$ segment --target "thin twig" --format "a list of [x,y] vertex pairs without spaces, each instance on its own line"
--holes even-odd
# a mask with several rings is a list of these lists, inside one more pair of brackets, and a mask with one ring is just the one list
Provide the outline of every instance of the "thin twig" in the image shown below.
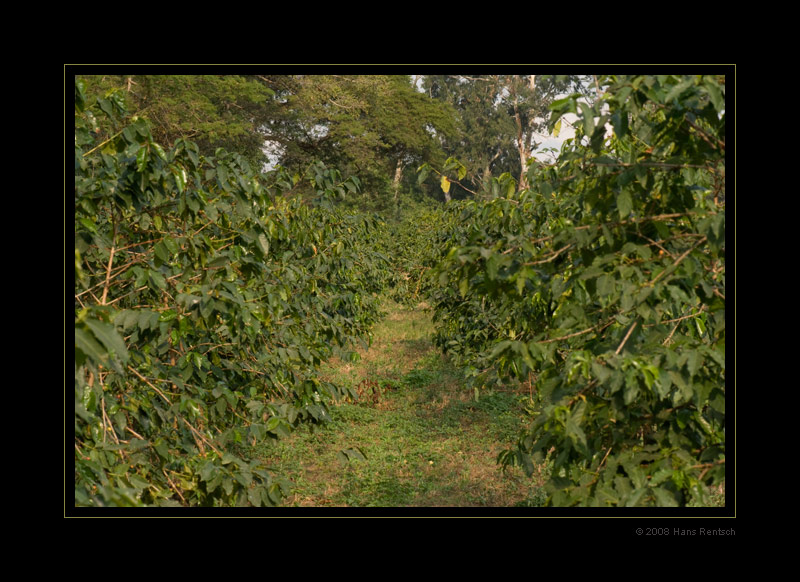
[[141,440],[146,440],[145,438],[134,431],[129,427],[127,426],[126,425],[125,429]]
[[594,326],[590,328],[577,332],[556,338],[545,340],[540,341],[537,343],[551,343],[563,340],[568,339],[589,333],[593,331],[601,331],[612,324],[614,322],[614,318],[602,325],[599,324]]
[[615,352],[615,354],[619,355],[622,349],[627,341],[631,335],[638,322],[639,321],[634,321],[627,333],[618,347]]
[[659,162],[644,162],[636,163],[614,162],[600,162],[588,160],[588,164],[596,166],[623,167],[634,167],[638,166],[647,167],[653,167],[669,169],[692,168],[706,168],[706,165],[694,164],[682,164]]
[[681,262],[693,251],[702,244],[707,241],[707,237],[703,236],[698,242],[682,254],[673,264],[668,267],[657,276],[651,281],[646,286],[652,286],[662,277],[669,272],[673,271],[677,266]]
[[703,305],[698,311],[692,314],[672,319],[661,321],[657,323],[643,325],[643,327],[652,327],[657,325],[661,325],[678,322],[697,317],[702,314],[705,310],[707,306]]
[[549,258],[537,261],[531,262],[523,263],[523,266],[531,266],[551,262],[557,258],[561,254],[567,250],[575,246],[574,243],[561,248],[557,251],[553,252]]
[[82,157],[86,157],[98,149],[102,147],[123,133],[124,129],[117,133],[107,139],[92,149],[83,154],[82,153]]
[[[101,400],[101,408],[103,420],[104,429],[104,433],[103,437],[105,443],[106,432],[109,432],[109,428],[116,445],[120,442],[117,436],[110,419],[107,414],[105,407],[104,396]],[[108,423],[106,426],[106,422]]]
[[719,465],[725,464],[725,459],[721,459],[711,463],[707,463],[696,465],[689,467],[691,469],[695,469],[702,468],[704,469],[700,475],[698,476],[698,480],[702,481],[708,471],[714,466]]
[[223,454],[211,443],[206,439],[204,435],[203,435],[188,422],[185,418],[181,417],[181,420],[189,427],[192,432],[204,442],[213,450],[220,456]]
[[[724,150],[725,148],[725,142],[722,140],[714,136],[708,136],[710,135],[686,117],[687,123],[700,134],[701,139],[705,141],[713,148]],[[717,142],[715,145],[712,141],[712,138]]]
[[85,456],[79,447],[77,443],[75,443],[75,449],[78,454],[82,460],[86,460],[87,461],[91,460],[91,457],[87,456]]
[[[574,227],[574,230],[586,230],[594,228],[601,228],[605,226],[608,228],[613,228],[630,224],[639,224],[651,221],[660,221],[675,218],[694,215],[694,212],[688,212],[684,213],[674,213],[648,216],[627,220],[618,221],[612,223],[585,225]],[[562,230],[555,234],[527,241],[533,244],[549,241],[562,232]],[[688,234],[681,236],[690,236]]]
[[139,292],[148,288],[148,287],[149,286],[145,285],[128,293],[117,298],[108,303],[110,304],[109,305],[116,303],[116,302],[128,297],[133,294]]
[[143,376],[140,373],[130,366],[127,368],[132,372],[155,391],[167,404],[171,405],[172,403],[158,388]]
[[[149,386],[169,404],[171,403],[162,392],[132,367],[128,366],[128,369],[131,371]],[[212,444],[188,422],[185,418],[181,417],[181,420],[191,429],[193,433],[212,448],[217,454],[221,456],[220,451]]]
[[115,246],[117,235],[117,225],[116,216],[112,209],[111,215],[112,213],[113,234],[112,243],[107,269],[103,293],[100,302],[101,305],[106,305],[106,301],[110,285],[110,282],[112,266],[115,253]]
[[105,444],[106,440],[106,436],[108,431],[106,423],[107,417],[106,412],[105,414],[104,400],[105,399],[101,398],[101,409],[102,413],[101,417],[103,428],[102,430],[103,434],[103,443]]
[[177,494],[180,497],[184,504],[188,504],[187,503],[185,499],[182,495],[180,491],[177,487],[172,481],[169,477],[165,469],[162,469],[162,471],[166,477],[167,481],[170,486]]
[[596,474],[599,474],[599,472],[601,468],[605,462],[611,451],[613,447],[609,447],[599,465],[597,469]]
[[673,336],[677,330],[680,324],[676,323],[670,333],[665,339],[662,343],[662,345],[666,346],[670,343]]

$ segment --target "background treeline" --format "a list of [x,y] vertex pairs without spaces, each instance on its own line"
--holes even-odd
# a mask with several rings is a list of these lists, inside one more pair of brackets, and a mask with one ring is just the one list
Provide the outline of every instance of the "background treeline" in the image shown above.
[[[196,143],[201,154],[210,156],[219,147],[240,154],[256,171],[280,165],[292,174],[303,173],[312,162],[320,161],[346,175],[356,175],[364,185],[359,195],[348,200],[362,208],[381,210],[396,207],[403,193],[440,200],[486,194],[489,178],[507,173],[523,181],[528,162],[537,145],[537,133],[545,130],[549,104],[558,96],[580,91],[590,96],[596,92],[592,76],[475,75],[264,75],[106,75],[80,76],[90,97],[112,93],[123,102],[130,115],[148,118],[154,141],[168,148],[181,138]],[[419,182],[416,170],[424,164],[440,169],[448,158],[460,160],[467,172],[449,192],[443,192],[436,181]]]

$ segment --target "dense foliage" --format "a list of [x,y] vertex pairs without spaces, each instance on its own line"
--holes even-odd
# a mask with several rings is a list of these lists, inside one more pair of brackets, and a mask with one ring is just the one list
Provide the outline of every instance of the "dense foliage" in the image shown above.
[[357,175],[363,187],[358,195],[348,200],[348,204],[362,208],[383,209],[392,204],[401,188],[415,185],[413,168],[424,162],[442,161],[441,140],[454,131],[453,111],[446,104],[418,91],[408,75],[337,75],[333,74],[297,75],[276,74],[274,70],[270,74],[178,75],[83,75],[77,78],[83,82],[90,97],[102,97],[112,91],[131,114],[147,118],[155,141],[168,149],[182,140],[189,140],[198,145],[200,154],[211,157],[219,147],[241,155],[256,171],[279,164],[292,173],[302,173],[312,164],[322,162],[348,175]]
[[[278,170],[265,175],[253,171],[241,156],[219,149],[213,157],[202,156],[193,142],[179,140],[167,150],[154,141],[145,120],[128,116],[121,96],[114,92],[89,100],[82,82],[75,85],[75,505],[275,505],[286,492],[286,482],[257,463],[236,454],[242,444],[283,435],[302,423],[313,425],[326,421],[330,402],[345,395],[340,388],[317,378],[318,365],[334,353],[354,358],[353,342],[369,342],[370,327],[379,314],[374,294],[386,280],[386,259],[371,249],[379,219],[338,209],[332,200],[357,192],[360,183],[320,164],[313,164],[303,177]],[[293,193],[303,186],[314,194],[309,203]]]
[[[404,304],[426,301],[434,308],[437,344],[464,368],[468,390],[521,381],[530,391],[530,427],[497,462],[532,472],[543,463],[552,469],[546,495],[553,506],[681,506],[705,502],[709,489],[725,483],[725,249],[725,76],[595,76],[591,87],[553,102],[557,90],[576,87],[577,77],[493,76],[430,76],[421,83],[428,95],[418,93],[407,76],[131,76],[75,78],[75,506],[142,505],[278,505],[289,490],[287,481],[244,453],[248,445],[326,422],[332,403],[355,393],[319,377],[320,364],[332,356],[356,359],[355,345],[368,345],[383,293]],[[551,132],[574,113],[576,136],[566,141],[554,165],[529,158],[546,109]],[[264,140],[274,143],[282,165],[264,173]]]
[[440,140],[453,132],[453,114],[445,104],[417,91],[408,75],[270,75],[267,80],[276,93],[277,109],[270,119],[263,124],[264,137],[276,146],[275,151],[281,165],[291,168],[305,167],[313,161],[320,160],[343,171],[358,175],[365,186],[359,201],[370,208],[384,209],[394,200],[403,184],[414,180],[413,169],[423,162],[442,160]]
[[219,147],[238,154],[247,160],[251,167],[260,168],[269,161],[263,149],[263,137],[259,130],[261,120],[275,109],[275,91],[257,76],[223,75],[82,75],[77,79],[83,83],[89,99],[104,99],[106,95],[112,95],[133,115],[147,118],[153,140],[168,149],[179,140],[189,140],[196,144],[201,155],[212,156]]
[[566,143],[556,165],[531,167],[528,189],[518,190],[510,176],[495,182],[503,195],[487,202],[465,201],[451,208],[457,214],[440,267],[436,304],[440,344],[470,366],[476,380],[514,379],[534,384],[539,404],[532,410],[533,422],[516,449],[502,452],[499,461],[533,470],[533,461],[551,460],[553,469],[548,489],[550,505],[676,506],[703,499],[709,488],[725,480],[725,77],[613,77],[604,78],[605,93],[591,105],[573,95],[553,103],[552,126],[568,111],[579,115],[576,137]]
[[387,273],[385,288],[389,297],[397,303],[415,306],[427,301],[436,282],[430,275],[440,259],[439,252],[444,234],[443,224],[453,216],[442,205],[425,200],[413,200],[407,197],[402,198],[403,209],[401,215],[387,218],[382,230],[382,235],[375,240],[375,249],[383,255],[390,258],[391,266]]

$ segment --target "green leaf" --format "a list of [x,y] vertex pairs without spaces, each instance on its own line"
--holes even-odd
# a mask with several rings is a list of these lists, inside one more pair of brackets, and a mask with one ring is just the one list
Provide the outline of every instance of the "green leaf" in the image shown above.
[[617,138],[622,139],[628,134],[628,115],[624,112],[617,111],[612,114],[611,119],[614,128],[614,132]]
[[536,366],[534,361],[528,349],[527,345],[523,342],[516,342],[514,346],[518,348],[518,351],[526,364],[531,370],[535,370]]
[[187,175],[186,170],[182,167],[173,165],[169,168],[175,178],[178,191],[181,195],[185,191],[187,180]]
[[658,381],[660,376],[660,372],[658,368],[652,365],[646,365],[641,367],[645,383],[648,389],[651,389],[654,383]]
[[632,370],[628,370],[625,377],[625,385],[623,395],[623,401],[626,406],[631,404],[638,396],[640,387],[636,373]]
[[466,297],[467,294],[469,290],[469,279],[465,278],[464,278],[459,281],[459,291],[462,298]]
[[149,157],[149,152],[147,148],[143,147],[138,150],[136,158],[137,162],[137,168],[139,172],[143,172],[145,170]]
[[594,123],[594,114],[593,110],[590,106],[583,102],[579,102],[578,104],[582,112],[584,128],[584,132],[587,137],[591,137],[593,135],[595,126]]
[[124,330],[132,328],[137,324],[140,313],[138,310],[122,310],[115,318],[113,322]]
[[87,318],[84,323],[92,332],[97,339],[103,344],[108,351],[124,363],[128,361],[128,351],[124,341],[113,325],[102,322],[91,318]]
[[725,108],[725,99],[721,89],[717,83],[710,79],[705,79],[703,86],[708,93],[711,101],[717,113],[721,113]]
[[199,472],[200,478],[204,481],[209,481],[217,474],[218,470],[216,465],[212,461],[207,461],[202,467]]
[[[81,328],[75,327],[75,343],[76,351],[79,350],[86,356],[90,358],[97,363],[105,362],[107,358],[107,352],[89,331]],[[83,359],[79,362],[76,356],[76,363],[82,363]]]
[[158,144],[154,142],[151,141],[149,145],[155,151],[157,156],[162,160],[166,161],[166,154],[162,147]]
[[268,256],[270,247],[269,242],[266,236],[263,233],[258,235],[258,240],[260,247],[263,252],[265,256]]
[[337,454],[339,460],[344,463],[348,463],[352,460],[364,461],[368,459],[360,448],[356,447],[357,448],[349,448],[340,450]]
[[614,292],[615,288],[615,278],[609,275],[605,274],[597,278],[597,293],[601,296],[606,296],[610,295]]
[[153,249],[156,257],[163,264],[168,264],[170,260],[170,255],[168,250],[165,244],[161,241],[154,245]]
[[168,322],[174,320],[177,316],[177,311],[169,309],[160,313],[158,321],[161,322]]
[[417,169],[418,178],[417,176],[417,182],[421,185],[425,180],[430,172],[431,168],[430,168],[429,164],[426,163],[422,165]]
[[633,209],[633,203],[630,190],[624,190],[617,196],[617,206],[620,218],[624,220],[630,215]]
[[149,280],[151,284],[151,287],[155,290],[166,290],[167,284],[165,277],[158,271],[150,270],[148,273]]
[[165,460],[169,461],[171,456],[167,444],[162,439],[158,439],[154,444],[153,442],[154,448],[159,455]]
[[150,445],[150,443],[146,440],[135,438],[129,441],[127,448],[130,451],[135,451],[140,450]]
[[601,384],[605,383],[613,373],[613,370],[605,366],[598,361],[593,361],[591,365],[592,372],[594,376],[599,382]]
[[80,218],[79,221],[88,231],[94,234],[98,233],[97,232],[97,227],[94,222],[86,218]]
[[157,312],[147,310],[143,310],[140,314],[138,318],[138,326],[141,330],[156,329],[158,325],[160,318],[160,314]]
[[654,487],[650,489],[654,495],[656,500],[656,504],[661,507],[676,507],[679,505],[673,494],[668,490],[661,487]]
[[585,403],[581,402],[571,413],[566,422],[566,435],[576,443],[585,446],[587,445],[586,436],[583,430],[580,426],[584,411]]

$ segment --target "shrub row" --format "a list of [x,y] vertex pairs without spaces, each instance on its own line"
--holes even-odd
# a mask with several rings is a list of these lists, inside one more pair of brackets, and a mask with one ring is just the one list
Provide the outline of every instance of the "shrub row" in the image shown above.
[[239,454],[242,445],[285,435],[301,424],[316,425],[328,419],[330,402],[346,395],[341,388],[318,378],[319,365],[333,355],[355,359],[354,344],[369,341],[371,325],[380,317],[376,296],[388,279],[386,258],[374,251],[374,239],[383,227],[379,218],[343,211],[333,201],[359,190],[357,178],[344,179],[337,171],[314,163],[302,177],[278,169],[265,174],[252,170],[240,156],[219,149],[213,157],[202,157],[193,143],[181,140],[168,150],[153,141],[146,121],[128,116],[122,100],[112,93],[89,103],[82,84],[75,84],[75,506],[142,505],[274,505],[280,503],[289,485],[281,476]]
[[591,106],[574,96],[553,103],[552,125],[566,113],[578,114],[576,137],[567,141],[556,164],[531,167],[528,188],[519,190],[508,175],[496,179],[499,196],[487,202],[470,201],[451,206],[454,216],[442,237],[435,302],[438,343],[465,364],[476,386],[509,380],[531,382],[537,399],[530,426],[515,449],[502,452],[498,461],[533,471],[535,462],[551,461],[553,472],[547,490],[550,505],[634,506],[702,503],[711,488],[725,481],[725,77],[607,77],[608,90]]

